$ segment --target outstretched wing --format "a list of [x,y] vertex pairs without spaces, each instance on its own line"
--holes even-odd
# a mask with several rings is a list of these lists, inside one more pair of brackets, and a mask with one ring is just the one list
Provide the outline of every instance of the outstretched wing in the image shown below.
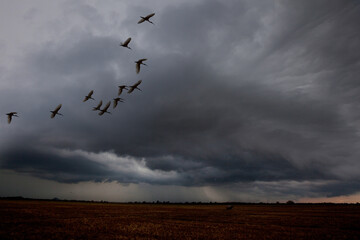
[[131,39],[132,38],[129,38],[122,44],[126,46],[130,43]]
[[118,100],[114,99],[113,102],[113,108],[117,108],[116,107],[118,103]]
[[85,102],[90,98],[87,96],[86,95],[83,101],[84,102]]
[[145,21],[143,18],[139,20],[138,23],[139,24]]
[[62,106],[62,104],[60,104],[55,108],[54,112],[58,112]]
[[153,13],[148,15],[144,18],[149,19],[155,15],[155,13]]
[[136,65],[136,73],[138,74],[140,71],[140,63],[139,61]]
[[148,59],[139,59],[140,62],[146,61]]
[[107,111],[107,110],[109,107],[111,103],[111,101],[109,101],[105,106],[103,110],[103,111]]
[[94,91],[92,90],[91,90],[88,95],[88,97],[91,97]]
[[137,87],[141,84],[142,80],[141,80],[140,80],[132,86],[135,88]]
[[102,103],[102,99],[96,107],[98,110],[100,108],[103,102]]
[[52,112],[51,117],[52,118],[54,118],[56,114],[57,113]]
[[10,114],[8,114],[8,123],[10,124],[12,119],[12,115]]
[[121,87],[119,87],[118,96],[121,95],[121,94],[123,90],[123,88]]
[[128,89],[128,93],[130,93],[134,91],[135,87],[131,86],[129,90]]
[[103,111],[101,111],[97,114],[101,116],[102,115],[106,112]]

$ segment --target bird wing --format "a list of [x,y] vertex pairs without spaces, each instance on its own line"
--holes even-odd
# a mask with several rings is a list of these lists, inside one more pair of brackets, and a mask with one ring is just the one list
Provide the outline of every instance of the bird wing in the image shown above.
[[140,63],[139,61],[136,65],[136,73],[139,73],[140,71]]
[[130,90],[129,88],[128,93],[130,93],[134,91],[135,87],[131,86],[130,85]]
[[121,94],[123,90],[123,88],[119,87],[118,96],[121,95]]
[[97,106],[96,108],[100,108],[102,104],[102,99]]
[[107,111],[107,110],[109,107],[111,103],[111,101],[109,101],[105,106],[103,110],[103,111]]
[[140,62],[146,61],[148,59],[139,59]]
[[129,38],[122,44],[126,46],[130,43],[131,39],[132,38]]
[[155,15],[155,13],[153,13],[148,15],[144,18],[149,19]]
[[142,80],[140,80],[132,86],[134,87],[135,88],[141,84]]
[[118,102],[116,99],[114,99],[113,104],[113,108],[115,108],[117,106]]
[[52,111],[51,118],[54,118],[56,114],[53,112]]
[[12,119],[12,115],[11,114],[7,114],[8,116],[8,123],[10,124]]
[[92,90],[91,90],[88,95],[88,97],[91,97],[94,91]]
[[90,98],[87,96],[86,95],[83,101],[84,102],[85,102]]
[[140,19],[138,22],[138,24],[139,24],[145,21],[144,19]]
[[97,114],[101,116],[102,115],[106,112],[103,111],[101,111]]
[[62,104],[60,104],[55,108],[54,112],[58,112],[59,110],[62,106]]

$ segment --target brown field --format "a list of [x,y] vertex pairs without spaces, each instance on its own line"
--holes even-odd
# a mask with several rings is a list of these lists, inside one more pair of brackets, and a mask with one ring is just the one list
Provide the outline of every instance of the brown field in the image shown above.
[[312,239],[360,239],[360,205],[237,205],[231,210],[225,210],[225,206],[221,205],[162,205],[140,204],[119,204],[41,201],[18,201],[0,200],[0,239],[183,239]]

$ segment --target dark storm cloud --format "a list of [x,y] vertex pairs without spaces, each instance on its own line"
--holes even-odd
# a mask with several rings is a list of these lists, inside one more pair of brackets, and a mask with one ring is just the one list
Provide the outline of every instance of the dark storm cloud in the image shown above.
[[[31,128],[24,135],[34,145],[23,151],[15,152],[22,141],[9,141],[0,154],[3,168],[32,173],[46,179],[48,172],[56,181],[114,180],[121,182],[147,182],[160,184],[197,185],[218,185],[242,182],[269,181],[337,180],[338,184],[302,190],[325,192],[334,195],[358,192],[358,177],[354,174],[350,176],[348,170],[338,171],[339,166],[351,166],[359,170],[359,137],[357,133],[359,114],[357,94],[360,88],[357,80],[360,59],[358,22],[360,9],[356,1],[305,1],[297,2],[283,1],[267,2],[241,1],[206,1],[168,7],[163,13],[156,13],[156,25],[133,26],[144,34],[142,45],[132,41],[134,51],[118,48],[119,40],[114,36],[99,37],[85,31],[78,33],[75,39],[69,38],[32,52],[25,60],[22,76],[29,76],[34,84],[35,100],[20,89],[17,93],[42,106],[32,111],[23,109],[23,114]],[[118,157],[133,157],[128,161],[135,164],[143,158],[142,170],[151,172],[151,176],[121,173],[122,177],[106,163],[93,162],[86,155],[73,159],[63,158],[53,152],[46,156],[32,149],[40,145],[44,148],[80,150],[96,154],[113,150]],[[143,91],[123,95],[126,102],[113,111],[113,115],[100,117],[89,109],[101,99],[108,101],[117,95],[117,85],[133,83],[140,79],[144,80],[140,86]],[[41,111],[55,106],[62,101],[64,118],[51,120]],[[144,66],[139,75],[135,74],[135,59],[148,57],[148,67]],[[95,102],[82,103],[82,98],[90,89],[94,89]],[[60,177],[65,173],[70,175],[69,180]],[[170,179],[161,174],[175,174]],[[73,168],[69,166],[70,162],[78,162]]]
[[90,161],[82,157],[72,158],[62,157],[50,152],[43,152],[39,150],[29,149],[13,149],[2,154],[1,159],[2,159],[1,168],[14,170],[20,172],[29,173],[38,177],[64,182],[73,182],[86,181],[90,179],[94,181],[104,181],[104,176],[111,175],[111,171],[104,165]]

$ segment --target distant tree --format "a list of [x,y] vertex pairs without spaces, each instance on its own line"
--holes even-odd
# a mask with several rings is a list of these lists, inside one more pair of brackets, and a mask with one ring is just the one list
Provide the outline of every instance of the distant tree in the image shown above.
[[285,203],[289,205],[295,204],[295,202],[291,200],[289,200]]

